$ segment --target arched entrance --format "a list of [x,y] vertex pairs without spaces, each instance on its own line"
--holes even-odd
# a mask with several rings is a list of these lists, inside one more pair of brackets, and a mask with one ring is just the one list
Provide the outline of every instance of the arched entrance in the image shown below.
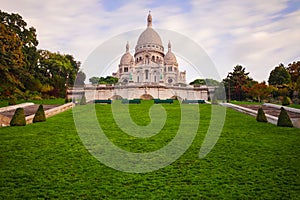
[[149,94],[143,94],[140,98],[143,100],[152,100],[153,98],[154,97]]
[[178,96],[175,95],[170,98],[172,99],[182,101],[184,99],[179,96]]
[[118,95],[114,95],[109,99],[114,100],[119,100],[123,99],[122,96]]

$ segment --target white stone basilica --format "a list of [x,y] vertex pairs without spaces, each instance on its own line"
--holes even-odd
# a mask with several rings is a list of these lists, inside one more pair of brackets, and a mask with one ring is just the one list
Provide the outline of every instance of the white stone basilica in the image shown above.
[[114,73],[113,76],[117,77],[120,83],[136,83],[136,85],[145,84],[155,85],[156,84],[177,85],[181,83],[184,84],[186,83],[186,72],[180,72],[178,66],[176,56],[172,53],[170,40],[168,46],[168,50],[166,54],[164,52],[164,47],[161,39],[159,35],[152,27],[152,17],[150,12],[147,19],[147,26],[146,30],[142,32],[138,39],[137,44],[135,48],[135,53],[133,57],[129,51],[129,45],[127,41],[126,47],[126,51],[121,58],[117,73]]
[[161,39],[159,35],[152,27],[152,17],[150,12],[147,19],[147,28],[141,34],[138,39],[134,55],[134,56],[130,54],[128,41],[126,45],[126,51],[121,57],[117,72],[112,75],[118,78],[119,82],[113,85],[100,84],[96,85],[85,85],[84,88],[70,88],[68,92],[69,98],[80,99],[84,93],[86,97],[87,101],[111,99],[111,100],[120,99],[133,99],[137,98],[144,99],[166,99],[175,98],[181,100],[185,99],[190,100],[207,100],[211,89],[206,85],[194,87],[186,84],[186,72],[180,72],[176,56],[172,53],[171,42],[168,43],[168,50],[166,54],[164,52],[164,47]]

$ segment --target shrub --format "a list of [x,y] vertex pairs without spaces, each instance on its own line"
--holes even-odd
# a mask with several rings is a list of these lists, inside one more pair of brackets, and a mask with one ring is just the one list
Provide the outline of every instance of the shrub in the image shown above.
[[293,125],[286,110],[282,107],[281,106],[281,111],[278,118],[277,125],[277,126],[288,127],[293,127]]
[[35,115],[33,119],[33,123],[38,122],[42,122],[46,121],[46,118],[45,113],[43,107],[43,105],[40,105],[38,109],[35,114]]
[[261,122],[267,122],[267,119],[263,110],[261,106],[258,110],[256,118],[256,121]]
[[282,105],[285,106],[290,105],[290,98],[286,96],[285,95],[282,101]]
[[80,102],[80,105],[85,105],[86,103],[86,99],[85,95],[83,95]]
[[24,111],[24,109],[22,108],[17,108],[10,122],[10,126],[25,126],[26,124],[25,116]]
[[16,99],[15,97],[11,97],[10,99],[9,97],[8,104],[9,105],[16,105],[17,104]]

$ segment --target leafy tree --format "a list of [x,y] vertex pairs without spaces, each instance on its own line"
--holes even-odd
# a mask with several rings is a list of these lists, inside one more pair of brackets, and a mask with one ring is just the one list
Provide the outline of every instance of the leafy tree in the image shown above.
[[49,51],[45,50],[39,50],[39,54],[40,56],[38,62],[37,74],[37,78],[47,89],[52,88],[52,90],[48,90],[48,94],[52,96],[59,97],[64,97],[66,93],[66,86],[74,84],[77,72],[78,72],[80,63],[76,62],[71,55],[64,55],[57,53],[53,53]]
[[22,108],[17,108],[10,122],[10,126],[25,126],[26,124],[24,109]]
[[21,76],[25,73],[24,70],[24,57],[22,51],[22,42],[17,34],[10,30],[7,26],[0,22],[0,78],[1,82],[0,89],[0,96],[5,97],[11,98],[16,93],[21,93],[20,89],[25,88],[21,80]]
[[209,79],[205,79],[205,81],[206,85],[211,86],[219,86],[220,84],[220,82],[216,80],[208,78]]
[[99,77],[91,77],[89,80],[90,83],[94,84],[98,84],[100,79]]
[[261,100],[265,99],[268,95],[270,95],[273,89],[265,84],[265,82],[261,82],[263,83],[257,83],[253,84],[251,88],[249,88],[248,92],[251,97],[253,98],[257,98],[258,101],[261,102]]
[[212,79],[195,79],[195,80],[189,83],[189,85],[202,85],[215,86],[219,86],[220,82],[216,80]]
[[291,77],[291,81],[293,82],[297,82],[297,81],[300,76],[300,61],[296,61],[298,62],[295,62],[288,64],[287,70]]
[[195,80],[189,83],[189,85],[205,85],[206,83],[204,79],[195,79]]
[[291,77],[287,70],[286,69],[283,64],[279,64],[279,66],[275,67],[276,68],[272,70],[269,76],[269,80],[268,78],[269,85],[275,85],[275,86],[279,85],[290,84],[291,82]]
[[245,99],[247,94],[247,89],[251,87],[254,83],[256,83],[253,79],[248,76],[249,74],[249,72],[245,72],[245,68],[244,68],[240,65],[238,65],[234,67],[233,72],[230,72],[228,75],[223,81],[227,94],[227,99],[238,100],[240,101]]
[[18,78],[22,83],[24,87],[21,87],[21,89],[26,89],[24,88],[33,87],[34,89],[34,75],[36,71],[35,69],[36,67],[38,57],[37,48],[38,42],[35,28],[31,27],[28,28],[26,23],[19,14],[9,14],[0,10],[0,20],[1,24],[5,25],[7,29],[17,35],[20,40],[22,44],[21,46],[21,50],[23,54],[22,60],[23,60],[22,70],[21,74]]
[[111,76],[108,76],[104,77],[100,77],[99,80],[99,84],[114,84],[118,82],[118,78]]

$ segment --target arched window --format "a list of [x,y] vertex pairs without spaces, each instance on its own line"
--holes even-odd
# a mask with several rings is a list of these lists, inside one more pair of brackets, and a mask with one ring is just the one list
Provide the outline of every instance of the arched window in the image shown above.
[[155,56],[152,56],[152,61],[155,61]]
[[139,77],[138,75],[137,78],[137,82],[140,82]]

